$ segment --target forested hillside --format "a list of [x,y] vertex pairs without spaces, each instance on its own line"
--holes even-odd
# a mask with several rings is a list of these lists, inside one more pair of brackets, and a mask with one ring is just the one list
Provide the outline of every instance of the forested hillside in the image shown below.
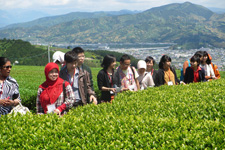
[[0,56],[8,57],[12,63],[13,63],[21,65],[38,65],[38,66],[42,65],[46,65],[46,64],[48,61],[48,51],[40,48],[36,48],[36,47],[32,45],[28,42],[20,40],[16,40],[0,39]]
[[[108,11],[90,12],[72,12],[67,14],[55,16],[45,17],[41,18],[31,21],[23,23],[12,24],[5,27],[2,29],[15,28],[21,27],[24,28],[33,27],[37,27],[44,28],[53,26],[58,24],[75,20],[86,19],[94,18],[98,18],[108,16],[113,16],[129,14],[135,14],[139,12],[140,11],[132,11],[126,10],[122,10],[120,11]],[[1,11],[0,13],[1,15]]]

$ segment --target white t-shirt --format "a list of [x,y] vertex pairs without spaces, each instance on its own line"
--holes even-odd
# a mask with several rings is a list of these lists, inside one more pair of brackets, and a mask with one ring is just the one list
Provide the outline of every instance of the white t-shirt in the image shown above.
[[148,87],[153,87],[155,85],[153,80],[152,75],[147,72],[145,72],[144,75],[139,75],[138,80],[140,84],[140,89],[142,90],[147,88]]
[[210,76],[215,77],[215,73],[214,72],[211,64],[206,64],[204,65],[200,64],[200,68],[201,66],[205,71],[205,76]]

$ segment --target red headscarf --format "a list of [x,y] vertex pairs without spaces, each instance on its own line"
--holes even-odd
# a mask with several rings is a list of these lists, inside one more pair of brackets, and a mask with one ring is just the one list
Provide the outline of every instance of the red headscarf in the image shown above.
[[[57,70],[59,74],[59,69],[58,64],[50,62],[52,63],[48,63],[45,67],[45,71],[46,81],[38,87],[43,89],[43,91],[40,96],[40,100],[42,108],[43,108],[45,113],[47,112],[47,105],[55,103],[59,96],[63,91],[63,84],[64,80],[59,77],[54,81],[53,81],[50,79],[48,77],[49,72],[53,69],[57,69]],[[70,83],[66,82],[65,82],[65,87]]]

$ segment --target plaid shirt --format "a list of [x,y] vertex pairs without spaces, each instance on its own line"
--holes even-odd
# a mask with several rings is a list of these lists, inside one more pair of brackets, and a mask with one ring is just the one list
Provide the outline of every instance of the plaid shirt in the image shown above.
[[[64,102],[64,99],[63,92],[61,93],[55,103],[55,107],[57,108],[62,105],[65,104],[66,106],[66,107],[63,112],[65,113],[65,111],[66,111],[73,106],[73,105],[75,101],[75,96],[72,89],[71,85],[68,85],[68,87],[67,85],[65,89],[66,93],[66,97]],[[37,110],[37,114],[42,114],[44,113],[44,109],[42,108],[40,100],[40,96],[43,91],[43,89],[41,88],[39,88],[38,91],[36,105]]]

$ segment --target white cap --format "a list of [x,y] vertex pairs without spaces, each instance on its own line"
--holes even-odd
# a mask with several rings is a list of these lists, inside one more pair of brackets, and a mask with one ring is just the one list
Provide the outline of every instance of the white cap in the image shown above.
[[145,61],[143,60],[139,60],[137,64],[137,68],[139,69],[143,68],[146,69],[146,65],[147,66]]
[[65,62],[64,61],[64,55],[66,54],[60,51],[56,51],[53,55],[53,62],[55,63],[57,60],[61,63]]

